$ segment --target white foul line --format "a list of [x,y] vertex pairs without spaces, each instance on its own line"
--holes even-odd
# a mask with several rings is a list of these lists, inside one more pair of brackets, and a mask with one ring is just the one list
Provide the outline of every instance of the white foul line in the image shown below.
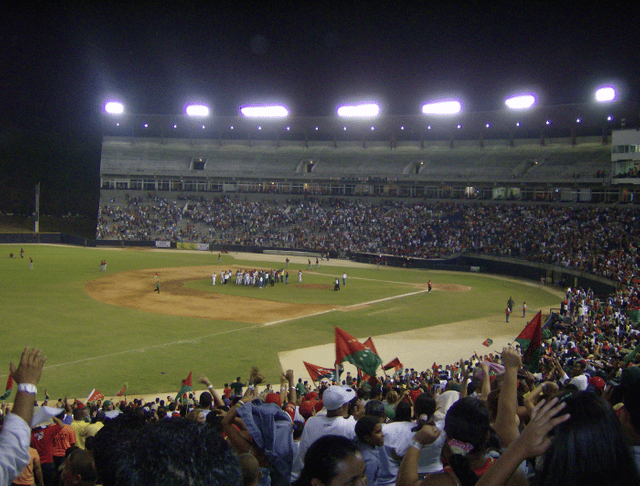
[[[99,356],[95,356],[69,362],[52,365],[43,367],[47,369],[76,364],[99,359],[108,358],[129,353],[142,352],[153,349],[182,344],[194,343],[204,339],[229,333],[247,330],[284,323],[304,318],[313,317],[339,310],[335,308],[301,316],[294,317],[252,326],[226,330],[194,338],[138,348],[116,352]],[[365,305],[369,305],[428,292],[428,289],[419,291],[375,300],[342,307],[347,309]]]

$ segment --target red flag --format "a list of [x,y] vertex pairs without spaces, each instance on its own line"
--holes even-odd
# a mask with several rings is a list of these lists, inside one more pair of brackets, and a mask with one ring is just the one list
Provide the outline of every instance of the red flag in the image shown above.
[[395,358],[383,367],[384,370],[388,370],[392,368],[397,372],[399,370],[403,368],[403,364],[400,362],[398,358]]
[[364,346],[372,351],[377,355],[379,356],[379,354],[376,349],[371,337],[370,337],[363,343],[364,345]]
[[346,332],[335,326],[336,358],[336,365],[346,360],[370,376],[374,376],[378,367],[383,363],[378,355],[358,341],[358,340]]
[[437,370],[439,367],[435,361],[432,366],[433,371],[434,370]]
[[304,364],[311,378],[315,382],[323,378],[326,378],[334,382],[336,378],[336,370],[331,368],[326,368],[311,364],[307,362],[303,361],[303,365]]
[[86,401],[87,403],[90,402],[95,402],[95,401],[104,399],[104,395],[95,389],[93,389],[91,393],[89,395]]
[[182,386],[192,387],[192,372],[190,372],[190,373],[186,379],[184,380],[182,380]]
[[542,340],[541,317],[541,310],[527,325],[515,340],[519,343],[523,352],[522,361],[530,372],[534,373],[538,370],[541,353]]
[[116,396],[123,396],[126,390],[126,384],[117,394]]
[[5,400],[10,396],[12,388],[13,388],[13,379],[11,375],[9,374],[4,395],[0,396],[0,400]]
[[493,344],[493,340],[489,338],[482,343],[482,344],[487,347],[491,346]]
[[335,326],[336,361],[336,363],[341,363],[346,360],[347,356],[354,353],[368,349],[354,337],[348,333]]
[[181,381],[181,388],[178,392],[175,399],[177,402],[181,396],[185,396],[188,392],[193,391],[192,384],[192,372],[190,372],[187,378]]

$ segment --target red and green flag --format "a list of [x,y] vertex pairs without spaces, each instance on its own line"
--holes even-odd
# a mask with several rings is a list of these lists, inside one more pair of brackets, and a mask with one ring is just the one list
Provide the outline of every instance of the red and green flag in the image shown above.
[[193,391],[192,380],[192,372],[190,372],[187,378],[181,382],[181,387],[176,396],[175,400],[177,401],[184,395],[189,392]]
[[393,368],[395,372],[396,372],[403,369],[403,364],[398,360],[400,359],[396,358],[391,361],[385,365],[383,367],[384,370],[389,370]]
[[377,355],[379,356],[379,354],[376,349],[371,337],[370,337],[363,343],[366,348],[367,348]]
[[368,375],[375,376],[377,368],[383,363],[378,355],[361,343],[355,338],[346,332],[335,326],[336,362],[338,364],[346,360]]
[[8,378],[6,386],[6,390],[5,392],[0,398],[3,401],[8,399],[11,393],[13,386],[13,379],[11,375],[9,375]]
[[489,338],[482,343],[482,344],[487,347],[491,346],[493,344],[493,340]]
[[335,368],[328,368],[322,367],[303,361],[303,365],[304,364],[312,380],[312,381],[316,382],[320,380],[325,378],[331,381],[336,381],[336,372]]
[[124,395],[126,391],[127,385],[125,384],[121,390],[115,395],[118,396],[122,396]]
[[534,373],[538,371],[542,348],[542,330],[541,325],[542,317],[541,310],[527,325],[515,340],[520,345],[522,352],[522,359],[523,363],[530,372]]

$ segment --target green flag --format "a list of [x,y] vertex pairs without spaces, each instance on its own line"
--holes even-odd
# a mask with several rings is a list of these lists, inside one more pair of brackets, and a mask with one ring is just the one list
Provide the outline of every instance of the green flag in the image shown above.
[[382,364],[381,358],[371,350],[366,347],[351,335],[335,326],[336,358],[336,363],[341,363],[346,360],[368,375],[375,376],[377,368]]

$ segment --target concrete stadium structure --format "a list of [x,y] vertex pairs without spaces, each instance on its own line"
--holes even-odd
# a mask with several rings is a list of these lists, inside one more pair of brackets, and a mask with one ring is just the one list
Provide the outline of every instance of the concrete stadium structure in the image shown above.
[[634,165],[628,158],[612,157],[612,139],[617,131],[637,133],[638,115],[636,106],[621,104],[603,107],[585,104],[543,108],[527,113],[506,111],[462,114],[447,118],[440,116],[382,116],[374,120],[346,120],[335,117],[293,117],[286,119],[259,120],[242,117],[215,117],[203,120],[185,116],[153,115],[105,116],[101,164],[101,205],[123,191],[133,194],[144,192],[200,194],[215,193],[267,193],[389,197],[601,202],[610,203],[636,200],[638,180],[624,176]]

